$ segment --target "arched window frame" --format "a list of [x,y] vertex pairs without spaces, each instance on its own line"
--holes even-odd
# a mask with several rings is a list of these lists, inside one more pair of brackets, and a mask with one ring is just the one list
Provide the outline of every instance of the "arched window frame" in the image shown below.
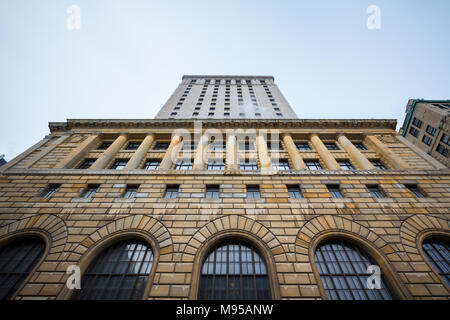
[[197,300],[198,296],[201,273],[203,263],[214,248],[228,242],[238,241],[246,243],[257,251],[266,264],[267,272],[267,277],[269,284],[271,299],[274,300],[280,299],[281,295],[278,280],[276,273],[275,262],[270,248],[264,243],[260,242],[260,240],[252,235],[243,232],[226,230],[228,231],[218,233],[205,240],[203,244],[195,255],[192,282],[190,289],[189,298],[191,300]]
[[40,239],[43,243],[45,247],[42,256],[33,268],[18,287],[17,289],[10,298],[10,300],[15,300],[20,293],[35,273],[39,268],[46,258],[49,252],[51,247],[51,243],[49,235],[45,232],[37,230],[26,230],[26,229],[18,232],[6,235],[4,237],[0,237],[0,245],[7,245],[18,240],[29,238],[33,238]]
[[324,242],[335,239],[336,240],[346,241],[352,243],[372,257],[380,268],[390,289],[390,292],[394,300],[398,300],[403,299],[408,300],[413,298],[406,288],[395,269],[384,255],[379,250],[366,240],[351,233],[343,231],[337,231],[333,230],[320,234],[311,242],[309,250],[309,258],[313,272],[315,277],[323,300],[328,300],[328,299],[315,259],[315,252],[318,246]]
[[[146,300],[150,293],[152,283],[153,283],[157,265],[159,261],[160,249],[158,242],[152,235],[139,231],[135,230],[133,231],[122,231],[118,234],[112,234],[102,239],[97,243],[93,245],[85,252],[77,265],[80,267],[81,275],[81,279],[89,266],[102,251],[119,242],[130,240],[136,240],[141,241],[150,247],[153,253],[153,262],[141,300]],[[70,299],[74,291],[67,288],[65,285],[63,291],[59,297],[62,299]]]
[[449,293],[450,291],[450,287],[447,283],[445,279],[443,279],[434,266],[429,260],[426,255],[423,248],[423,242],[432,239],[439,239],[443,240],[450,241],[450,233],[445,231],[435,230],[426,230],[419,234],[416,241],[418,250],[420,253],[423,259],[432,271],[440,281],[446,288]]

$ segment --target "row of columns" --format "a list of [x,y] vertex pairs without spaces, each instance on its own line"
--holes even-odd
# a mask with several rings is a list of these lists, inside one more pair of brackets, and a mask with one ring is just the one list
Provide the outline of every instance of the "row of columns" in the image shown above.
[[[408,164],[395,154],[374,135],[365,135],[365,143],[381,155],[396,169],[404,169],[409,168]],[[100,140],[100,132],[90,136],[59,163],[54,168],[70,168],[83,157],[85,153],[92,149]],[[102,169],[106,167],[128,140],[128,133],[121,133],[115,140],[95,162],[91,167],[93,169]],[[344,134],[338,134],[338,140],[353,161],[358,165],[359,169],[368,170],[373,170],[374,166],[353,144]],[[310,141],[324,163],[328,170],[340,170],[341,168],[332,154],[326,147],[317,134],[310,134]],[[143,161],[155,139],[154,134],[148,133],[127,164],[125,170],[137,169],[140,163]],[[226,170],[238,170],[239,166],[238,157],[238,148],[237,139],[235,134],[227,134],[226,153]],[[171,141],[160,164],[160,170],[169,170],[171,167],[180,149],[182,140],[182,136],[178,135],[173,135]],[[282,139],[292,162],[294,170],[305,170],[306,166],[290,134],[283,134]],[[267,143],[263,134],[256,135],[256,144],[261,170],[272,170],[272,163],[268,151]],[[193,165],[193,170],[203,170],[205,165],[205,155],[209,141],[209,137],[205,135],[200,138],[195,154]]]

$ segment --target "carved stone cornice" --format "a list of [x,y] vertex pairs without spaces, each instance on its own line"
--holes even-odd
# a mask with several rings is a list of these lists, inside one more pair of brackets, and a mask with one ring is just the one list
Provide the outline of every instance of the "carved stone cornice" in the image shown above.
[[187,119],[183,120],[155,119],[69,119],[65,122],[50,122],[49,126],[51,133],[79,129],[147,129],[190,128],[194,128],[194,123],[201,121],[203,128],[215,128],[219,129],[246,128],[301,129],[389,129],[395,131],[397,122],[395,119],[294,119],[285,119],[281,120],[269,119],[266,120],[262,119],[213,119],[197,120]]

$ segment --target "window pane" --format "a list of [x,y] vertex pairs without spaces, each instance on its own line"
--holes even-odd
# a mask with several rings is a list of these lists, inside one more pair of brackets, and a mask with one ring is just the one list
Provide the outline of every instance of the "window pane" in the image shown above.
[[425,254],[430,263],[432,264],[436,272],[450,285],[450,246],[448,241],[441,239],[428,239],[422,243],[422,247]]

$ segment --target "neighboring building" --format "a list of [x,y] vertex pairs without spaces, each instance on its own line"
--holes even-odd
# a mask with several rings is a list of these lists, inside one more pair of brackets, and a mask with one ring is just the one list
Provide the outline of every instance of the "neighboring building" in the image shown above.
[[0,166],[1,166],[6,163],[7,163],[5,159],[4,160],[4,155],[0,155]]
[[[50,132],[43,140],[0,168],[0,276],[9,282],[0,286],[0,298],[7,299],[271,299],[450,299],[449,256],[450,171],[433,158],[410,147],[410,143],[396,132],[396,120],[360,120],[242,119],[238,118],[202,120],[201,125],[193,119],[164,119],[161,111],[160,118],[152,120],[71,120],[49,124]],[[79,266],[82,274],[81,290],[69,289],[66,285],[72,266]],[[378,265],[381,271],[380,289],[370,289],[366,282]]]
[[402,127],[400,131],[401,135],[411,142],[417,147],[441,162],[447,167],[450,167],[449,153],[450,147],[450,100],[432,100],[410,99],[406,108],[406,116]]
[[181,83],[157,115],[155,119],[297,119],[296,115],[276,85],[272,76],[193,76],[187,75],[182,78]]

